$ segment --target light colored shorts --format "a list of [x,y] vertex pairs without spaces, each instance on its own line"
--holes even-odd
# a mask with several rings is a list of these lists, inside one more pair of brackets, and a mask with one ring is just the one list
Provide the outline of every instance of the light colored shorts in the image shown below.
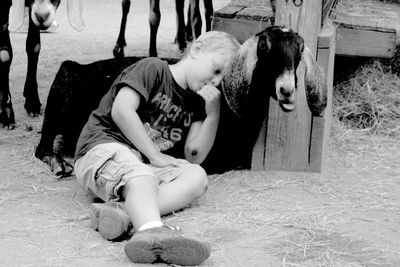
[[75,173],[78,181],[83,187],[83,189],[106,202],[122,200],[121,189],[130,179],[146,176],[150,179],[154,179],[159,184],[171,182],[179,176],[185,170],[192,165],[188,161],[181,159],[178,167],[174,166],[159,168],[153,166],[149,164],[145,164],[139,152],[118,143],[106,143],[98,145],[91,149],[83,156],[75,162]]

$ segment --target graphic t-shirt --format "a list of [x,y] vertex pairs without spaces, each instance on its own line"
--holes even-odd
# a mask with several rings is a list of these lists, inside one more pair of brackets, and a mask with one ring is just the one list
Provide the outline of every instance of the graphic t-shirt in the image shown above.
[[170,70],[167,62],[157,58],[146,58],[128,67],[116,78],[109,91],[105,94],[100,103],[98,108],[92,112],[78,139],[75,155],[75,159],[79,158],[96,145],[103,143],[116,142],[123,144],[135,149],[135,146],[127,139],[114,122],[111,116],[111,112],[112,106],[119,89],[126,86],[140,93],[141,99],[137,112],[149,136],[161,151],[179,158],[183,158],[184,152],[184,144],[191,124],[196,121],[203,120],[206,116],[205,112],[204,101],[199,95],[189,89],[185,90],[178,85],[174,79]]

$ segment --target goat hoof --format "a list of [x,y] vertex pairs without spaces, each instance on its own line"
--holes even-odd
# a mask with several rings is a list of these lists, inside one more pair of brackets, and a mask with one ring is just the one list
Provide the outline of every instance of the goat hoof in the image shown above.
[[38,116],[38,114],[37,113],[29,112],[28,115],[29,117],[34,118]]
[[37,117],[41,112],[41,104],[30,104],[26,102],[24,106],[25,109],[29,116],[33,117]]
[[123,58],[124,56],[124,47],[122,46],[116,45],[113,50],[113,56],[116,58]]
[[183,49],[179,48],[179,53],[182,55],[185,51],[185,49]]
[[189,43],[194,41],[193,36],[191,33],[187,33],[186,32],[185,37],[186,42],[190,42]]
[[53,170],[53,172],[59,179],[67,177],[72,176],[73,172],[73,166],[71,165],[67,162],[61,162],[60,165],[58,165],[56,170]]
[[179,51],[183,53],[185,50],[187,46],[186,42],[183,42],[178,44]]
[[15,129],[16,125],[14,124],[6,124],[8,125],[4,124],[3,127],[4,128],[7,130],[11,130]]
[[155,51],[150,51],[149,53],[149,57],[158,57],[158,53]]
[[14,113],[12,109],[7,107],[0,115],[0,125],[4,126],[2,127],[8,130],[12,130],[16,128],[15,122]]
[[71,176],[73,172],[73,165],[63,158],[57,158],[59,157],[52,155],[54,156],[46,156],[43,158],[43,162],[47,163],[49,165],[50,169],[57,177],[58,178],[62,178]]
[[61,176],[60,177],[60,178],[72,176],[74,168],[73,170],[73,167],[69,164],[67,163],[63,165],[63,171]]

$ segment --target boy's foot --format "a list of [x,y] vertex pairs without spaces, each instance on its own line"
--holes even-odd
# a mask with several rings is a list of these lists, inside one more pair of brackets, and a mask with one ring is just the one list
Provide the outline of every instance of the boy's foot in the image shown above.
[[137,232],[125,245],[124,249],[127,256],[132,262],[139,263],[153,263],[157,261],[160,261],[171,264],[184,265],[197,265],[202,263],[210,256],[211,248],[209,244],[194,238],[185,237],[179,229],[166,225],[149,229]]
[[113,202],[109,203],[91,203],[90,208],[91,226],[94,230],[98,230],[102,237],[108,240],[114,240],[122,238],[123,236],[127,236],[132,235],[131,231],[133,227],[129,217],[126,213],[124,209],[124,205],[119,202]]

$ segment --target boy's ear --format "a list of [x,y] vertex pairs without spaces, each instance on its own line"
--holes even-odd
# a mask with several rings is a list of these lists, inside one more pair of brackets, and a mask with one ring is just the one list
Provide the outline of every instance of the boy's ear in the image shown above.
[[203,45],[201,41],[196,41],[193,43],[192,44],[190,48],[190,55],[195,58],[199,53],[200,55],[201,50]]

